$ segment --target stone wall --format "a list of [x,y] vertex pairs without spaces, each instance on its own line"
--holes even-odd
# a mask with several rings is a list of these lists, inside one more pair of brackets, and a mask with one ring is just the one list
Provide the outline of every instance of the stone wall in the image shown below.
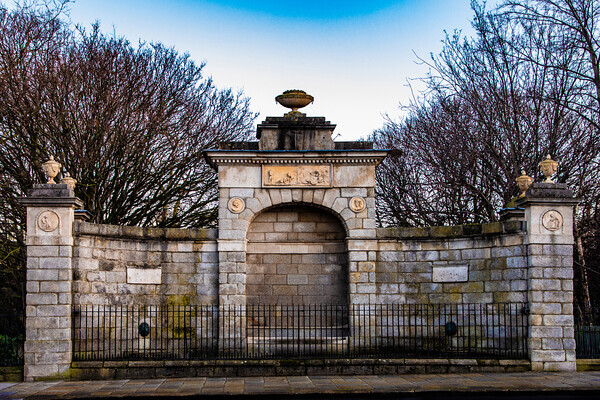
[[149,228],[103,225],[80,222],[75,222],[74,227],[73,270],[73,304],[90,305],[142,305],[175,304],[216,304],[218,297],[218,261],[216,237],[216,230],[195,229]]
[[368,280],[367,274],[374,274],[379,303],[447,304],[464,303],[494,303],[527,302],[527,262],[525,246],[525,234],[520,220],[500,223],[446,227],[416,228],[388,228],[378,229],[378,245],[377,260],[372,272],[363,272],[360,280]]

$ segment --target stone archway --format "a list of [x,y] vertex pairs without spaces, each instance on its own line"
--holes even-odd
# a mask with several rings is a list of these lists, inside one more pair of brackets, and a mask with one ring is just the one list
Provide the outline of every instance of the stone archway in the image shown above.
[[302,204],[276,206],[262,212],[251,222],[247,232],[246,279],[246,304],[251,305],[263,304],[268,305],[348,305],[348,260],[346,244],[346,232],[341,222],[332,214],[322,209]]

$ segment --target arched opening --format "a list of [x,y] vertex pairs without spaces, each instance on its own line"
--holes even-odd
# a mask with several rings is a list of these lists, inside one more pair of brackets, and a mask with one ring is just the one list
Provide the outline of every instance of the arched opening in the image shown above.
[[341,222],[332,214],[322,209],[303,204],[278,206],[267,210],[258,215],[250,224],[247,234],[246,304],[251,305],[348,305],[348,279],[346,237],[346,232]]

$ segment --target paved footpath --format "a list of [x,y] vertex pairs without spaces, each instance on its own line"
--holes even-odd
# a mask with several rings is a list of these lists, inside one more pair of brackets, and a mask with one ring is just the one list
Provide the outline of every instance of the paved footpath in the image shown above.
[[0,399],[55,399],[129,397],[176,397],[183,396],[264,395],[319,394],[397,394],[393,397],[403,397],[402,393],[407,394],[441,392],[526,392],[537,391],[583,392],[593,395],[592,391],[597,391],[597,395],[591,398],[600,398],[600,372],[549,373],[529,372],[518,373],[489,373],[403,375],[313,376],[179,378],[140,380],[129,379],[105,381],[58,381],[10,383],[0,383]]

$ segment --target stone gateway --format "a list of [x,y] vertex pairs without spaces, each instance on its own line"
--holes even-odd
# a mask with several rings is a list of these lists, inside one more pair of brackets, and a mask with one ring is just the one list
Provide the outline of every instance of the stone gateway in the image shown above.
[[[302,348],[301,358],[350,358],[354,355],[376,359],[388,354],[405,367],[420,356],[406,349],[419,348],[445,360],[460,349],[470,358],[488,350],[504,351],[516,343],[524,343],[515,354],[504,352],[502,358],[526,358],[527,369],[546,371],[575,371],[575,347],[573,323],[573,195],[563,183],[533,183],[517,201],[518,209],[505,211],[501,222],[480,225],[416,228],[378,228],[375,209],[375,169],[388,153],[374,148],[370,142],[334,142],[331,137],[335,126],[321,117],[308,117],[295,109],[282,117],[268,117],[257,129],[258,142],[228,143],[203,154],[219,175],[218,229],[167,229],[101,225],[85,222],[75,211],[83,206],[68,183],[53,184],[57,162],[48,163],[49,183],[36,185],[21,202],[27,207],[27,329],[25,349],[25,380],[70,376],[85,368],[88,377],[128,375],[114,370],[135,369],[127,360],[146,360],[143,368],[167,374],[168,365],[198,374],[207,373],[207,361],[223,359],[294,358]],[[286,97],[309,96],[300,91],[288,91]],[[509,310],[501,320],[498,309]],[[382,371],[373,360],[373,371]],[[468,360],[461,365],[478,366]]]

